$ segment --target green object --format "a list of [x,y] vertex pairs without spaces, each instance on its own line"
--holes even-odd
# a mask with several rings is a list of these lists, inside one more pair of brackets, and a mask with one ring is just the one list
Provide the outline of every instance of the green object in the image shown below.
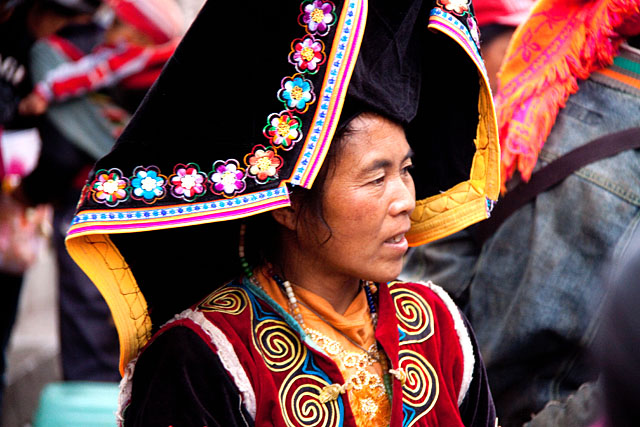
[[113,427],[117,425],[115,413],[118,405],[118,395],[119,391],[117,383],[97,382],[60,382],[48,384],[41,393],[38,408],[35,415],[33,427]]
[[614,57],[614,65],[623,69],[631,73],[640,74],[640,64],[637,63],[621,56]]

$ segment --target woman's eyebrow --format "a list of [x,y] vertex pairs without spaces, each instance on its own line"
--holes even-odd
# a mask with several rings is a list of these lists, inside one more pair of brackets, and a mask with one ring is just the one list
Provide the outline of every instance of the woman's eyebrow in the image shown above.
[[409,149],[403,160],[403,162],[413,157],[415,153],[410,147]]
[[[392,166],[392,162],[387,159],[378,159],[361,171],[361,175],[366,175],[374,172],[380,169],[388,168],[388,167]],[[413,157],[414,153],[412,149],[409,149],[407,153],[402,160],[401,163],[405,162],[412,157]]]

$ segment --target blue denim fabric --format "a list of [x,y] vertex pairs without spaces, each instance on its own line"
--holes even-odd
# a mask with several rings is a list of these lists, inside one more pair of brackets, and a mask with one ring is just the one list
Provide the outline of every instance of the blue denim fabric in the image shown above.
[[[640,223],[640,150],[633,150],[588,165],[515,212],[480,249],[476,248],[466,230],[440,241],[414,249],[408,255],[402,280],[431,280],[443,287],[460,300],[474,328],[486,365],[497,410],[503,426],[520,425],[549,401],[563,398],[597,376],[588,360],[587,351],[599,323],[599,314],[606,291],[599,275],[609,256],[617,256],[625,250],[631,236]],[[640,98],[589,79],[581,82],[579,91],[571,97],[560,114],[539,158],[537,169],[569,151],[602,135],[640,125]]]

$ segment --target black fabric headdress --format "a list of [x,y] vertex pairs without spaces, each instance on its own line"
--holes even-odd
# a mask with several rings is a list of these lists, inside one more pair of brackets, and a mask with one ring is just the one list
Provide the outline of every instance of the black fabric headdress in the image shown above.
[[84,191],[67,240],[69,251],[100,289],[109,304],[120,333],[123,363],[134,357],[155,327],[239,271],[237,259],[237,224],[234,220],[289,205],[290,186],[311,187],[325,158],[345,103],[380,113],[404,125],[413,150],[418,201],[408,239],[415,245],[445,236],[488,216],[488,211],[499,190],[499,152],[492,101],[478,47],[477,28],[469,0],[404,1],[327,0],[273,1],[265,2],[208,2],[110,154],[98,161]]

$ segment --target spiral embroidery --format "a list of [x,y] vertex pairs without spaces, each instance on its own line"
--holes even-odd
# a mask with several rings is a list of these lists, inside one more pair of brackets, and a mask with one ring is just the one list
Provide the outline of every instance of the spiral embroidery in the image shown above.
[[286,379],[281,389],[280,398],[283,410],[283,415],[287,426],[338,426],[342,424],[343,414],[343,406],[341,397],[340,398],[323,403],[318,399],[323,388],[329,385],[327,381],[321,377],[309,374],[301,374]]
[[298,364],[307,356],[307,349],[303,345],[295,333],[284,321],[269,319],[258,323],[255,327],[255,332],[254,336],[257,342],[257,347],[261,353],[265,362],[270,370],[276,372],[280,372],[292,369],[296,369]]
[[404,427],[408,427],[415,424],[417,420],[424,416],[432,409],[436,402],[439,394],[439,387],[437,375],[433,367],[425,358],[415,351],[407,350],[401,350],[399,353],[399,366],[406,372],[406,380],[403,385],[403,397]]
[[248,304],[248,298],[245,291],[240,289],[224,287],[208,296],[200,305],[198,308],[204,312],[219,312],[233,315],[237,315],[241,314]]
[[390,292],[393,299],[399,324],[399,329],[401,333],[401,338],[402,344],[415,343],[422,342],[429,338],[433,335],[433,315],[430,307],[427,303],[421,296],[414,292],[405,288],[395,288],[391,285]]

